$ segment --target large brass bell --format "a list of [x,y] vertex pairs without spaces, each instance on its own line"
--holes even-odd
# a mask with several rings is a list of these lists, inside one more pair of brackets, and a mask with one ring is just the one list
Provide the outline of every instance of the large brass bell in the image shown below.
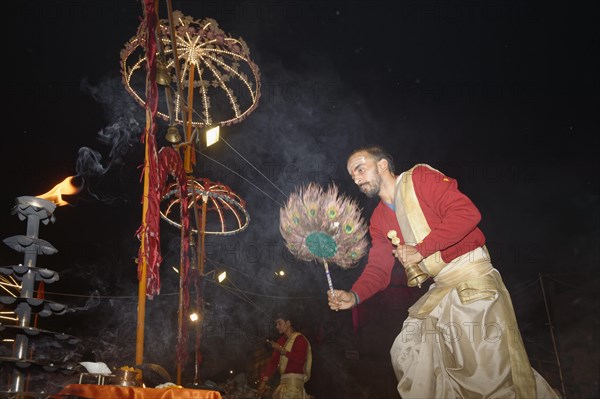
[[171,77],[163,60],[157,60],[156,65],[156,73],[155,77],[156,83],[163,86],[167,86],[170,85],[171,81]]
[[173,144],[177,144],[177,143],[181,142],[182,138],[177,127],[174,125],[170,125],[167,129],[166,136],[165,134],[165,139],[169,142]]
[[429,278],[429,275],[421,270],[418,264],[411,264],[406,267],[405,270],[407,277],[407,285],[410,287],[418,286],[420,289],[423,282]]
[[[420,289],[422,283],[429,278],[429,275],[421,270],[418,264],[412,264],[405,267],[405,271],[407,276],[407,285],[410,287],[418,286]],[[393,245],[396,246],[400,244],[400,239],[399,239],[395,230],[390,230],[387,235]]]

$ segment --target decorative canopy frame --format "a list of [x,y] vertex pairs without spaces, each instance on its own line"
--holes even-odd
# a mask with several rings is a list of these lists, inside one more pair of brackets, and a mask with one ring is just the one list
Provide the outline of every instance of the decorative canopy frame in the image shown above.
[[[181,91],[174,90],[173,110],[165,99],[159,102],[158,116],[165,120],[180,124],[189,123],[195,127],[201,127],[218,125],[227,126],[241,121],[257,107],[260,94],[260,81],[259,68],[250,58],[249,48],[241,38],[232,38],[219,28],[218,24],[214,19],[206,18],[198,21],[177,11],[173,11],[174,29],[176,47],[174,48],[169,33],[170,28],[168,20],[159,20],[156,33],[162,53],[157,61],[159,69],[165,67],[171,81],[177,82],[179,74]],[[145,106],[145,67],[147,59],[143,51],[146,47],[145,27],[142,22],[137,33],[125,46],[121,53],[121,69],[126,89],[140,105]],[[183,87],[187,89],[188,104],[191,96],[198,95],[200,99],[193,107],[193,115],[189,121],[182,118]],[[180,73],[176,72],[180,64]]]
[[[227,186],[222,184],[213,182],[206,178],[194,179],[188,185],[188,207],[192,212],[194,207],[203,208],[217,217],[210,221],[206,215],[203,220],[204,228],[200,226],[192,227],[191,231],[197,234],[199,230],[205,234],[212,235],[232,235],[242,231],[248,226],[250,219],[243,200]],[[181,196],[177,184],[172,184],[168,189],[162,203],[161,218],[173,226],[181,229],[181,223],[176,219],[180,213],[179,209]]]

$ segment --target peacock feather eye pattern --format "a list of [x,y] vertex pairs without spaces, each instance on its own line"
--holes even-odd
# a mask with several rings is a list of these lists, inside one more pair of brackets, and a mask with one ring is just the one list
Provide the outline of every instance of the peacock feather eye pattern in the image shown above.
[[325,189],[319,184],[312,182],[297,188],[289,197],[284,207],[280,209],[280,232],[289,251],[300,260],[308,261],[331,262],[344,269],[355,267],[366,252],[368,247],[368,240],[366,236],[368,228],[356,201],[340,193],[338,188],[335,184],[331,184]]

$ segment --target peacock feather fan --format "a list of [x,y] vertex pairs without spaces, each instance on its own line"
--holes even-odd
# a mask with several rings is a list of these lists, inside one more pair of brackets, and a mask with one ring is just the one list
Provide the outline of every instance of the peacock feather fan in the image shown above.
[[366,236],[367,226],[361,215],[361,211],[355,201],[339,193],[337,186],[332,184],[325,190],[319,185],[314,182],[300,187],[290,195],[285,206],[280,211],[280,231],[290,252],[300,260],[313,261],[332,262],[345,270],[354,267],[366,252],[368,245]]

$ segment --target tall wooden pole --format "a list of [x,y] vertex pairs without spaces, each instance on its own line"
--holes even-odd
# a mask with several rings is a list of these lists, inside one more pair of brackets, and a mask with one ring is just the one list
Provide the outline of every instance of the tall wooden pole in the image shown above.
[[[183,327],[183,295],[184,285],[183,278],[181,270],[179,274],[180,276],[179,293],[178,300],[179,298],[178,317],[178,337],[181,336]],[[177,385],[181,385],[182,365],[178,359],[176,367],[176,381]]]
[[[147,273],[147,258],[143,256],[139,259],[140,265],[140,272],[138,290],[138,309],[137,318],[136,341],[136,349],[135,364],[139,365],[143,364],[144,343],[145,316]],[[148,163],[146,160],[144,167],[144,185],[143,192],[142,223],[145,223],[148,208],[149,170]],[[140,252],[141,254],[145,253],[146,229],[142,227],[141,236],[141,247]],[[146,140],[145,159],[148,160],[148,130],[148,126],[146,129]]]
[[193,137],[192,133],[193,127],[192,123],[193,119],[193,92],[195,66],[192,64],[189,69],[188,76],[188,92],[187,105],[186,130],[185,134],[187,145],[184,150],[184,170],[189,174],[193,173],[194,160],[195,160],[194,152],[195,146],[192,139]]
[[204,276],[204,271],[205,257],[204,253],[205,249],[205,241],[206,219],[207,207],[208,195],[204,194],[203,197],[202,211],[201,224],[201,229],[199,229],[198,233],[200,236],[200,248],[201,254],[199,257],[199,270],[201,278],[205,277]]
[[[148,264],[148,259],[146,255],[148,235],[147,217],[149,205],[150,175],[150,169],[153,152],[155,151],[153,134],[155,128],[153,119],[156,105],[156,101],[152,101],[153,92],[152,88],[156,86],[155,78],[153,74],[155,71],[155,58],[154,49],[152,48],[146,54],[148,62],[148,71],[146,79],[146,115],[145,138],[144,177],[142,216],[140,239],[141,243],[138,262],[138,276],[139,280],[138,289],[138,305],[136,335],[136,344],[135,365],[143,365],[145,319],[146,307],[146,296]],[[155,33],[158,18],[157,5],[158,1],[146,0],[144,3],[144,13],[147,23],[146,29],[148,38],[151,38]],[[151,40],[147,40],[147,46],[150,47]]]
[[[184,170],[191,177],[190,182],[192,189],[192,199],[195,203],[195,187],[193,183],[193,162],[194,149],[195,147],[192,138],[193,97],[194,79],[194,66],[192,65],[189,70],[188,74],[189,78],[187,110],[186,127],[185,135],[187,144],[184,150],[184,160],[183,158]],[[178,330],[180,335],[182,334],[184,318],[183,311],[183,291],[185,288],[185,284],[183,280],[183,273],[180,273],[179,304]],[[181,385],[182,364],[178,360],[177,365],[177,384]],[[183,192],[181,195],[185,195]]]

